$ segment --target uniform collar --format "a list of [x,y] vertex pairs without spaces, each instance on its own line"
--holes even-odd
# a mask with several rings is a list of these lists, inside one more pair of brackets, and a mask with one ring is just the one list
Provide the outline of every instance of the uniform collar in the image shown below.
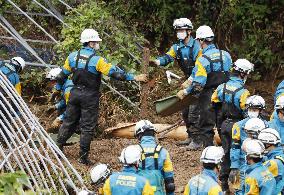
[[209,44],[206,48],[202,49],[202,52],[203,54],[209,50],[214,49],[216,49],[216,46],[213,44]]
[[87,50],[94,52],[95,52],[95,49],[87,46],[86,47],[82,47],[82,49]]
[[258,167],[261,167],[262,166],[262,162],[260,162],[250,165],[247,166],[246,173],[248,173],[248,174],[252,171]]
[[156,143],[156,141],[155,137],[151,136],[143,136],[141,139],[140,143],[143,144],[149,144]]
[[233,81],[238,82],[243,85],[244,85],[244,83],[242,79],[238,77],[234,76],[230,76],[230,80]]
[[217,182],[218,182],[217,175],[215,171],[208,169],[203,169],[202,173],[210,177],[216,181]]
[[184,46],[188,47],[192,47],[194,43],[194,39],[191,35],[190,38],[190,39],[188,43],[186,44],[185,45],[183,41],[180,41],[180,42],[179,46],[182,47],[186,47]]
[[278,155],[281,156],[283,155],[283,152],[282,147],[277,146],[277,147],[272,150],[269,152],[268,152],[266,156],[270,159],[271,159]]
[[126,172],[135,173],[137,172],[137,169],[135,167],[131,166],[124,166],[122,172]]

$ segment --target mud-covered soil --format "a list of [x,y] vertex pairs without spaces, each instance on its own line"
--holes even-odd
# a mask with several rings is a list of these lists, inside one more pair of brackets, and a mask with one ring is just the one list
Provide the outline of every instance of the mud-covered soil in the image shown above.
[[[176,146],[176,142],[172,140],[163,140],[160,144],[164,146],[170,153],[174,168],[176,188],[177,194],[181,194],[185,185],[192,176],[198,174],[201,170],[199,159],[200,157],[201,151],[186,151],[182,148]],[[135,122],[140,119],[140,115],[138,111],[125,105],[123,101],[108,91],[104,91],[101,96],[100,108],[99,127],[97,132],[101,132],[106,128],[114,126],[119,123],[128,122]],[[135,140],[108,138],[103,134],[98,133],[97,138],[95,138],[91,145],[91,153],[90,157],[93,162],[98,163],[98,162],[110,164],[113,170],[117,171],[121,169],[121,165],[118,161],[118,156],[123,148],[130,144],[137,143],[137,140]],[[154,109],[153,102],[158,99],[165,97],[178,90],[179,83],[172,87],[166,84],[166,79],[160,73],[156,75],[157,81],[150,87],[148,101],[149,102],[148,119],[155,123],[162,123],[173,124],[182,117],[179,113],[163,118],[156,115]],[[280,81],[280,80],[273,82],[261,80],[263,81],[248,82],[248,88],[251,94],[255,94],[262,95],[266,101],[267,106],[266,110],[269,116],[273,108],[273,95],[276,87]],[[38,98],[31,99],[31,95],[27,95],[25,99],[32,111],[39,119],[46,130],[56,116],[56,112],[50,113],[46,112],[47,104],[46,98]],[[79,144],[67,146],[65,150],[66,155],[72,164],[79,172],[87,183],[89,188],[93,188],[90,183],[89,171],[91,167],[83,166],[77,162],[79,154]]]
[[[177,194],[182,194],[184,187],[190,178],[195,175],[199,173],[201,169],[199,159],[201,152],[199,151],[186,151],[182,148],[176,146],[175,142],[170,140],[160,142],[161,145],[169,151],[173,163],[175,176],[176,190]],[[95,163],[108,163],[112,167],[113,171],[119,171],[122,167],[118,160],[118,157],[123,148],[128,145],[138,143],[135,139],[131,140],[125,139],[96,139],[92,142],[91,146],[91,150],[90,159]],[[89,171],[92,167],[83,166],[77,162],[78,158],[79,145],[78,144],[74,145],[65,147],[65,152],[67,157],[72,164],[82,175],[85,181],[89,182]]]

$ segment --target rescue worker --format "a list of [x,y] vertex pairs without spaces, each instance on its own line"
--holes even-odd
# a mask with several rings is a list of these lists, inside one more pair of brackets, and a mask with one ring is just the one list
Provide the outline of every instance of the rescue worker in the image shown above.
[[275,194],[276,182],[273,176],[266,167],[262,164],[262,159],[263,161],[265,147],[261,141],[254,139],[244,142],[244,143],[242,147],[246,154],[246,160],[248,165],[246,170],[245,177],[245,194],[269,195],[273,195]]
[[276,91],[274,97],[274,104],[275,104],[278,98],[282,96],[284,96],[284,80],[281,82],[280,82],[276,89]]
[[[189,78],[191,74],[196,60],[201,54],[200,46],[198,42],[191,35],[193,28],[192,22],[186,18],[181,18],[174,20],[173,26],[177,36],[178,43],[173,44],[169,50],[165,55],[160,57],[153,61],[150,61],[150,63],[153,63],[158,66],[165,66],[172,62],[176,60],[185,77]],[[191,131],[193,131],[198,121],[198,110],[196,105],[191,105],[182,111],[182,117],[187,129],[188,137],[185,141],[179,142],[179,145],[186,145],[190,144],[191,140]],[[182,86],[187,88],[188,83],[187,79]]]
[[191,77],[188,79],[192,80],[192,81],[189,87],[185,89],[178,92],[177,95],[182,100],[187,94],[198,96],[198,107],[200,111],[200,118],[197,127],[197,131],[192,132],[192,136],[193,140],[187,149],[194,150],[199,149],[202,145],[206,146],[213,145],[213,141],[214,133],[213,129],[215,124],[214,112],[211,107],[211,96],[214,90],[221,84],[228,80],[229,73],[231,66],[232,61],[229,53],[225,51],[217,49],[213,42],[214,38],[214,34],[212,30],[209,26],[200,26],[196,32],[196,37],[202,49],[202,56],[197,59]]
[[[19,73],[24,69],[25,65],[25,61],[20,57],[14,57],[8,62],[0,61],[0,70],[6,77],[14,87],[17,93],[21,96],[21,85],[19,77]],[[1,100],[4,105],[5,106],[0,106],[0,112],[1,110],[5,116],[6,110],[2,107],[7,107],[5,108],[13,115],[12,109],[11,111],[9,108],[9,107],[5,101],[0,97],[0,102]],[[3,147],[8,147],[4,140],[4,139],[0,134],[0,146],[2,142]],[[3,88],[1,86],[0,89],[0,93],[1,93],[6,97],[7,95]],[[18,112],[18,110],[14,104],[15,103],[11,102],[12,105],[14,110],[17,112]],[[2,132],[6,135],[5,137],[9,138],[6,131],[4,131]],[[9,117],[6,117],[6,120],[10,120]],[[3,120],[2,116],[0,116],[0,120]]]
[[266,156],[266,161],[264,164],[272,174],[274,177],[276,181],[276,189],[275,194],[280,194],[284,187],[284,156],[283,149],[281,146],[281,142],[279,133],[274,129],[268,128],[263,130],[262,130],[258,136],[258,140],[259,140],[264,144],[266,152],[268,152],[264,155]]
[[91,169],[90,173],[92,184],[94,184],[97,188],[98,186],[98,195],[103,195],[103,189],[101,185],[105,183],[105,182],[109,177],[112,173],[112,172],[108,165],[106,164],[99,164],[97,165]]
[[62,86],[69,75],[73,73],[72,78],[74,86],[70,94],[70,99],[67,105],[65,118],[64,118],[63,123],[59,130],[57,141],[59,148],[63,150],[63,147],[66,142],[73,134],[80,119],[81,134],[80,139],[80,157],[79,162],[87,165],[93,163],[89,160],[88,156],[90,148],[90,144],[94,135],[94,130],[97,124],[99,104],[100,90],[101,78],[103,74],[120,81],[139,81],[146,82],[147,78],[145,74],[135,76],[132,74],[125,72],[118,67],[106,62],[104,58],[100,57],[96,52],[99,48],[99,44],[102,40],[99,36],[98,32],[93,29],[85,29],[81,34],[80,42],[84,45],[79,51],[72,52],[67,58],[63,67],[63,71],[59,75],[57,79],[58,84]]
[[156,142],[155,135],[156,131],[155,128],[151,122],[147,120],[142,120],[137,122],[135,128],[135,137],[139,140],[142,151],[142,161],[139,166],[139,172],[138,174],[144,177],[150,181],[150,185],[154,188],[155,195],[160,195],[167,194],[169,195],[174,194],[175,189],[173,168],[169,153],[166,149],[161,146]]
[[190,180],[186,186],[184,191],[184,195],[201,195],[205,194],[212,195],[219,195],[223,194],[220,186],[218,183],[218,176],[220,169],[220,164],[224,155],[224,151],[223,151],[222,147],[210,146],[204,149],[201,155],[200,159],[202,163],[203,169],[202,173],[190,179]]
[[274,114],[273,114],[270,122],[269,123],[269,127],[273,128],[273,129],[277,130],[280,135],[282,145],[283,144],[284,144],[284,111],[284,96],[280,96],[277,100],[274,109]]
[[216,118],[217,128],[221,137],[222,146],[225,152],[224,160],[221,165],[221,170],[220,179],[222,183],[222,188],[224,192],[229,190],[228,182],[228,178],[230,171],[230,153],[232,134],[232,128],[234,123],[241,120],[245,118],[245,105],[247,98],[249,95],[249,90],[245,89],[244,84],[248,76],[253,69],[253,65],[249,61],[245,59],[238,59],[233,65],[233,69],[229,81],[223,84],[219,85],[213,94],[211,100],[216,113]]
[[[253,139],[257,139],[258,134],[262,130],[266,128],[266,126],[265,121],[259,118],[246,118],[234,124],[233,128],[232,129],[232,146],[230,150],[230,158],[231,164],[230,168],[229,181],[232,183],[235,190],[235,194],[244,194],[244,187],[245,171],[247,166],[246,163],[245,157],[245,153],[241,148],[241,147],[245,140],[249,138]],[[258,115],[254,115],[252,116],[256,116]]]
[[[63,85],[61,86],[57,84],[54,85],[54,89],[52,90],[56,91],[57,94],[61,94],[61,99],[55,105],[51,107],[52,111],[53,109],[55,110],[56,109],[60,114],[52,123],[51,128],[54,129],[58,129],[62,123],[64,118],[65,118],[66,112],[66,107],[69,100],[70,94],[70,92],[74,85],[71,79],[67,79]],[[48,79],[53,83],[54,82],[56,82],[58,75],[61,73],[62,69],[60,68],[52,68],[48,73],[46,77]],[[54,91],[53,94],[55,93]]]
[[14,57],[8,62],[0,61],[0,70],[7,78],[15,88],[19,95],[21,95],[21,85],[19,77],[19,73],[24,69],[26,65],[24,59],[20,57]]
[[113,173],[106,181],[103,187],[103,191],[104,195],[119,195],[123,194],[140,195],[154,195],[154,192],[149,182],[146,178],[143,177],[138,175],[137,172],[141,158],[141,149],[139,145],[131,145],[127,147],[121,152],[121,156],[119,158],[120,161],[124,166],[123,170],[120,172]]

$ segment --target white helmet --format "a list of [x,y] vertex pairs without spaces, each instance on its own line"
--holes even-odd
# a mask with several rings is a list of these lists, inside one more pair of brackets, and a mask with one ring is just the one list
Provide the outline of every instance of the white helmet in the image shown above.
[[197,29],[196,34],[196,39],[200,39],[213,38],[214,36],[214,34],[212,30],[209,26],[204,25],[202,26],[201,26]]
[[284,96],[280,96],[277,100],[275,106],[275,108],[276,110],[281,109],[279,110],[284,109]]
[[57,76],[61,73],[62,69],[58,67],[56,68],[52,68],[48,73],[46,76],[46,78],[52,80],[56,80]]
[[99,184],[104,182],[111,174],[111,170],[109,169],[107,164],[99,164],[97,165],[91,169],[90,173],[92,182],[97,185],[99,185]]
[[250,139],[243,143],[242,149],[243,147],[245,154],[246,152],[246,156],[248,156],[256,158],[262,158],[265,150],[265,147],[263,143],[259,140],[254,139]]
[[81,37],[80,42],[82,43],[86,43],[91,41],[98,42],[102,41],[102,40],[99,36],[98,32],[96,30],[92,29],[86,29],[81,33]]
[[246,133],[251,135],[255,138],[257,138],[258,135],[264,128],[265,130],[266,126],[263,120],[262,120],[258,118],[250,118],[245,124],[244,129],[246,132]]
[[173,26],[175,30],[180,29],[187,29],[192,30],[193,28],[192,22],[188,19],[186,18],[178,18],[180,19],[175,19],[173,25]]
[[258,138],[262,143],[267,144],[271,144],[275,145],[279,143],[281,143],[281,139],[279,134],[277,130],[271,128],[267,128],[263,130],[262,130],[258,136]]
[[254,70],[254,64],[253,64],[247,60],[245,59],[239,59],[235,61],[233,65],[233,69],[234,69],[239,72],[243,73],[248,74]]
[[139,164],[141,157],[141,152],[142,154],[141,147],[138,145],[131,145],[123,149],[119,158],[120,162],[126,165],[137,164]]
[[249,108],[254,108],[265,109],[265,101],[262,97],[257,95],[253,95],[253,96],[248,97],[246,101],[246,107]]
[[134,131],[135,137],[137,137],[141,134],[142,134],[147,131],[152,131],[156,132],[156,130],[153,124],[148,120],[140,120],[140,121],[136,123],[135,128],[135,133]]
[[205,163],[209,163],[218,164],[222,162],[222,159],[224,155],[224,151],[222,147],[213,146],[209,146],[205,148],[202,152],[200,159],[201,162]]
[[23,70],[24,69],[26,65],[25,60],[21,57],[13,57],[11,60],[11,62],[19,67],[20,67],[19,72]]

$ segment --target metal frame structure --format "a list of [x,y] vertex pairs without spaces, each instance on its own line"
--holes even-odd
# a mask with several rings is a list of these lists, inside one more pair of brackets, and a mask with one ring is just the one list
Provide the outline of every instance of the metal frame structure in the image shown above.
[[0,170],[6,170],[12,172],[14,172],[19,169],[25,172],[30,178],[29,183],[27,187],[36,194],[43,194],[42,191],[47,191],[48,194],[60,193],[64,192],[67,195],[70,188],[77,193],[82,189],[87,189],[82,178],[48,134],[43,128],[36,117],[32,113],[22,98],[17,93],[14,87],[2,72],[0,71],[0,144]]
[[[0,38],[7,39],[12,39],[17,41],[39,61],[39,63],[27,62],[27,65],[38,67],[45,67],[49,69],[53,67],[58,67],[55,65],[49,64],[42,59],[38,54],[28,43],[28,42],[48,44],[55,44],[60,43],[30,16],[34,15],[46,17],[47,16],[56,18],[62,25],[69,26],[63,20],[63,16],[59,13],[49,0],[43,0],[48,6],[49,8],[46,7],[37,0],[30,0],[32,1],[48,13],[49,14],[39,13],[29,13],[24,11],[11,0],[6,1],[13,6],[18,12],[5,11],[5,13],[14,13],[23,15],[30,21],[34,24],[47,36],[51,39],[51,41],[41,40],[27,39],[23,38],[20,34],[7,20],[4,16],[0,14],[0,26],[11,35],[11,37],[1,36]],[[133,103],[131,100],[122,94],[113,87],[104,81],[103,80],[102,84],[106,85],[112,92],[118,95],[128,103],[134,108],[140,110],[137,104]],[[57,0],[62,4],[68,9],[73,10],[75,9],[62,0]],[[129,51],[127,51],[130,56],[138,63],[141,64],[141,60],[140,60],[133,54]],[[102,33],[108,37],[112,37],[108,33],[104,32]],[[140,85],[135,82],[134,83],[140,90]],[[121,43],[119,46],[124,49],[126,49]],[[77,15],[82,15],[82,14],[76,11]]]

